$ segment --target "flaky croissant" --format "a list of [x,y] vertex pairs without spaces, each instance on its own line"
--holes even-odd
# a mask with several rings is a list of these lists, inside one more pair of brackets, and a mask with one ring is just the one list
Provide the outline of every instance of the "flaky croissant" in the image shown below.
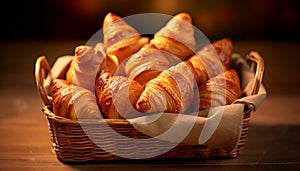
[[154,78],[164,70],[167,69],[178,62],[179,61],[176,56],[173,55],[165,51],[160,50],[151,44],[146,44],[145,46],[136,53],[132,55],[126,63],[125,67],[125,71],[129,78],[137,81],[143,86],[150,80]]
[[194,90],[197,85],[194,79],[194,75],[189,71],[188,67],[183,61],[175,66],[171,67],[159,74],[156,78],[151,80],[146,84],[145,89],[138,100],[136,104],[139,111],[144,112],[151,112],[149,113],[158,112],[170,112],[179,113],[179,112],[183,113],[188,112],[193,100],[197,94],[195,94]]
[[231,62],[233,50],[233,45],[231,39],[227,38],[223,38],[223,39],[218,40],[214,42],[213,42],[212,46],[207,46],[203,48],[207,51],[215,51],[217,55],[217,58],[221,63],[223,67],[224,71],[225,71],[231,68]]
[[123,19],[116,15],[112,13],[108,13],[104,19],[103,24],[104,43],[107,53],[107,55],[111,57],[115,62],[115,63],[119,64],[128,57],[139,50],[143,45],[148,43],[149,39],[145,37],[141,37],[141,35],[132,27],[127,24]]
[[198,52],[187,60],[186,61],[186,65],[189,66],[190,71],[194,74],[197,84],[199,85],[210,78],[211,78],[231,68],[231,64],[230,62],[231,60],[233,48],[232,43],[230,39],[225,38],[214,42],[213,43],[212,45],[208,45],[199,50]]
[[[214,51],[215,42],[212,46],[210,45],[202,49],[195,55],[191,57],[187,60],[165,70],[161,73],[155,78],[151,80],[147,83],[141,96],[137,102],[137,110],[144,112],[176,112],[174,113],[183,112],[189,112],[189,108],[193,100],[193,98],[198,97],[194,90],[202,83],[212,77],[224,72],[223,66],[219,59],[218,55],[226,50],[221,47],[219,51]],[[231,59],[231,57],[227,56]]]
[[140,113],[136,111],[135,106],[136,102],[143,90],[143,87],[137,82],[126,77],[120,76],[114,76],[108,72],[102,72],[96,80],[95,88],[96,90],[97,101],[100,108],[101,112],[104,117],[109,119],[132,118],[140,116]]
[[105,55],[104,47],[103,44],[97,44],[97,49],[93,47],[87,46],[80,46],[76,47],[75,51],[75,55],[66,74],[66,80],[71,83],[75,85],[77,85],[83,87],[92,91],[94,91],[95,80],[98,69],[100,62],[103,58]]
[[120,75],[123,75],[124,71],[123,72],[124,68],[124,67],[123,63],[119,64],[115,62],[116,61],[109,56],[107,54],[100,63],[97,73],[97,77],[96,75],[97,78],[99,74],[100,75],[103,72],[108,72],[114,74],[116,74],[117,71],[121,70],[122,74]]
[[213,107],[230,104],[234,102],[236,99],[240,98],[242,94],[240,86],[240,81],[238,75],[235,70],[231,69],[222,73],[217,76],[210,79],[205,82],[200,86],[199,87],[199,93],[200,99],[199,110],[209,109],[207,108]]
[[51,85],[51,93],[53,100],[53,112],[58,116],[59,116],[71,119],[81,119],[79,118],[88,119],[93,119],[100,118],[100,113],[99,109],[97,105],[96,98],[95,94],[88,90],[79,86],[76,86],[69,83],[65,80],[59,79],[54,79]]
[[194,53],[196,45],[196,42],[194,36],[194,29],[192,24],[192,20],[189,14],[185,13],[180,13],[176,15],[166,24],[166,26],[161,29],[155,34],[153,39],[149,42],[154,45],[159,49],[167,51],[173,54],[183,60],[187,59],[188,57]]

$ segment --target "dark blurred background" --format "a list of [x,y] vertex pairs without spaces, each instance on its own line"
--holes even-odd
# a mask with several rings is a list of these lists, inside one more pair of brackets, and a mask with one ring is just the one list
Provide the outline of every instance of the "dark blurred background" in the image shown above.
[[189,12],[193,19],[194,25],[200,29],[209,39],[217,39],[221,37],[228,36],[234,39],[257,39],[280,40],[289,40],[298,41],[300,38],[299,32],[300,28],[299,1],[289,0],[219,0],[212,1],[208,0],[144,0],[140,1],[134,0],[35,0],[28,0],[24,1],[12,0],[1,2],[1,41],[14,40],[34,40],[81,39],[88,39],[97,31],[102,27],[102,22],[105,15],[111,11],[123,17],[139,13],[163,13],[173,15],[181,11]]
[[143,13],[162,13],[172,15],[181,12],[188,12],[191,16],[195,25],[212,41],[225,37],[232,38],[234,45],[234,51],[244,56],[252,50],[258,51],[264,57],[265,65],[264,82],[269,94],[300,94],[300,60],[299,56],[300,38],[300,1],[287,0],[165,0],[53,0],[7,0],[1,2],[0,67],[0,89],[10,87],[35,89],[34,66],[37,56],[45,55],[51,65],[60,56],[74,54],[74,50],[77,45],[83,44],[102,27],[103,19],[108,12],[113,12],[122,17]]

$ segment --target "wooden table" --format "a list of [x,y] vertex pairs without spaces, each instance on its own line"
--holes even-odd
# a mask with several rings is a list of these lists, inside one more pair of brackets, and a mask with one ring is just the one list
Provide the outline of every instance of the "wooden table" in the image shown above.
[[300,169],[300,138],[299,134],[300,128],[300,110],[299,73],[300,69],[299,64],[300,59],[298,53],[300,43],[284,42],[250,41],[234,41],[235,51],[245,55],[251,50],[257,50],[263,55],[266,65],[266,69],[264,82],[268,92],[268,98],[262,105],[251,117],[250,128],[245,148],[241,153],[240,157],[234,159],[210,160],[189,160],[155,161],[147,162],[143,161],[117,162],[105,162],[97,164],[64,164],[57,160],[56,156],[51,150],[50,138],[47,125],[47,121],[41,112],[42,104],[36,89],[33,75],[35,59],[40,55],[46,55],[51,63],[59,56],[65,54],[72,54],[75,46],[80,44],[84,44],[84,41],[56,41],[48,42],[25,41],[21,42],[4,42],[0,44],[0,55],[1,59],[0,70],[1,81],[0,82],[0,158],[0,170],[121,170],[206,170],[210,169],[227,170],[281,170],[285,169],[292,170]]

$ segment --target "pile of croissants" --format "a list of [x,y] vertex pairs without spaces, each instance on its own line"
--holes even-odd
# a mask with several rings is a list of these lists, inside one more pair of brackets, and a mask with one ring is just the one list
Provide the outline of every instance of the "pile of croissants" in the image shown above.
[[196,49],[196,44],[191,16],[183,12],[174,16],[151,38],[140,35],[136,30],[120,17],[112,13],[106,15],[103,22],[103,30],[104,40],[93,46],[82,45],[75,48],[75,53],[64,78],[52,80],[50,93],[51,92],[54,114],[63,117],[72,119],[85,118],[97,118],[116,119],[133,118],[159,112],[182,113],[189,113],[207,109],[212,107],[230,104],[241,97],[240,79],[236,71],[231,66],[231,58],[233,51],[233,45],[228,37]]

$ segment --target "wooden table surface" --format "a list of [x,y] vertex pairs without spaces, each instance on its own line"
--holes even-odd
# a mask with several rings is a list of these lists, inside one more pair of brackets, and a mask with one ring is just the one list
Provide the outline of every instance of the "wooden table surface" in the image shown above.
[[239,157],[234,159],[210,160],[189,160],[155,161],[147,162],[143,161],[117,162],[104,162],[97,164],[64,164],[58,160],[51,149],[50,138],[47,125],[47,121],[41,112],[42,104],[35,86],[34,73],[34,67],[35,59],[40,55],[47,55],[51,64],[59,55],[72,54],[75,46],[86,43],[83,41],[22,41],[20,42],[4,42],[0,43],[0,56],[1,60],[0,69],[0,139],[0,170],[121,170],[207,170],[211,169],[226,170],[281,170],[285,169],[290,170],[299,170],[300,166],[300,94],[299,90],[300,76],[300,60],[298,52],[300,43],[292,42],[248,41],[234,41],[235,51],[241,53],[242,55],[246,54],[251,50],[257,50],[262,54],[265,60],[266,68],[264,80],[264,84],[268,91],[268,96],[266,100],[255,113],[252,113],[249,133],[247,139],[246,145]]

